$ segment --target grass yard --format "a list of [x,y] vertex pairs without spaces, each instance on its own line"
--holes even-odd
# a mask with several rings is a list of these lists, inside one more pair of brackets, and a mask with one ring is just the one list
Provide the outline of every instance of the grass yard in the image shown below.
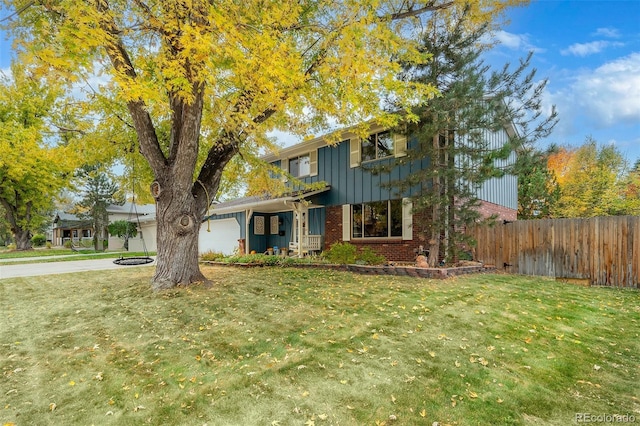
[[42,248],[38,248],[36,249],[23,251],[0,249],[0,259],[10,259],[32,257],[42,257],[64,255],[72,255],[77,253],[70,249],[62,248],[54,248],[50,249]]
[[544,279],[496,274],[468,276],[442,281],[395,277],[364,276],[343,272],[289,268],[237,268],[203,267],[203,272],[218,284],[209,291],[200,286],[155,295],[149,288],[150,267],[0,281],[0,396],[0,424],[5,425],[428,425],[507,425],[511,424],[566,425],[574,423],[576,413],[629,415],[640,421],[640,291],[576,287]]
[[[155,256],[155,252],[148,253],[140,252],[105,252],[85,251],[75,252],[68,250],[65,252],[60,251],[49,254],[41,254],[46,252],[37,249],[36,251],[16,252],[11,253],[20,253],[20,255],[4,255],[0,252],[0,265],[14,265],[40,263],[46,263],[85,260],[92,260],[113,258],[113,260],[122,256],[126,257],[147,256]],[[36,260],[19,260],[28,257],[38,258]],[[65,257],[54,257],[60,255]]]

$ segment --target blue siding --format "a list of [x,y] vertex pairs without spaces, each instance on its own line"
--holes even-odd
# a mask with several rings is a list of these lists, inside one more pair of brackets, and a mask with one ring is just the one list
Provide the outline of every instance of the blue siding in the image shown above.
[[[382,185],[411,173],[411,164],[396,168],[389,174],[374,175],[361,166],[351,168],[349,162],[349,141],[344,141],[336,146],[326,146],[318,149],[318,175],[301,179],[306,183],[325,181],[332,187],[327,195],[323,197],[322,203],[329,206],[387,200],[391,198],[400,198],[409,194],[395,194],[395,190],[385,189]],[[371,165],[383,162],[390,163],[394,159],[388,159],[375,162],[367,163]]]
[[[318,148],[318,175],[301,179],[307,183],[323,181],[331,185],[331,189],[322,199],[320,204],[331,206],[386,200],[418,195],[425,189],[421,184],[416,185],[409,190],[399,194],[396,188],[387,189],[382,186],[390,182],[403,179],[419,170],[429,167],[429,159],[416,160],[396,167],[389,173],[374,175],[366,170],[366,166],[383,163],[391,163],[395,159],[384,159],[351,168],[349,162],[350,141],[346,140],[335,146],[327,146]],[[480,199],[517,210],[517,180],[515,176],[508,175],[502,178],[489,180],[478,190],[477,194]],[[490,148],[497,148],[503,145],[509,139],[505,131],[487,134],[487,140]],[[505,167],[513,163],[514,157],[501,161],[498,166]],[[410,144],[417,143],[413,139]],[[273,164],[281,164],[279,160]]]
[[[265,252],[269,248],[287,248],[292,238],[293,216],[293,212],[268,213],[255,212],[249,223],[250,230],[249,245],[249,249],[261,253]],[[308,212],[308,218],[309,234],[324,235],[326,214],[324,207],[318,208],[310,208]],[[254,235],[253,233],[255,216],[264,216],[266,225],[265,235]],[[270,221],[272,216],[278,216],[279,220],[278,234],[272,234],[269,228]],[[244,231],[244,223],[243,221],[240,228]]]

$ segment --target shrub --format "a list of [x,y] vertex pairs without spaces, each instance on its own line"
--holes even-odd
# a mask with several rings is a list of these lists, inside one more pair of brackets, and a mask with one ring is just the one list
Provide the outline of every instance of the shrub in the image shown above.
[[386,258],[383,256],[377,253],[369,247],[363,247],[360,252],[357,256],[357,260],[365,264],[370,265],[380,265],[386,263]]
[[52,243],[48,241],[47,240],[46,245],[45,243],[47,249],[52,249]]
[[38,247],[44,246],[45,242],[46,244],[46,239],[45,235],[41,234],[36,234],[31,238],[31,242],[33,246]]
[[17,246],[15,243],[11,243],[7,245],[7,249],[10,250],[14,250],[18,247]]
[[337,264],[354,264],[356,260],[356,252],[357,250],[355,246],[347,242],[333,244],[328,250],[324,252],[324,256],[329,262]]
[[219,261],[224,259],[225,255],[220,252],[208,251],[200,255],[200,259],[204,261]]
[[70,248],[68,249],[72,248],[72,244],[71,240],[68,240],[64,242],[63,245],[66,248]]

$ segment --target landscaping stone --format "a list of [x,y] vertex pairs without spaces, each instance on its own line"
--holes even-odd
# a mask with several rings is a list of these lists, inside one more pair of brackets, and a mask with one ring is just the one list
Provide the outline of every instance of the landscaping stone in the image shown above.
[[[361,274],[370,275],[384,275],[407,276],[423,278],[440,279],[444,279],[455,276],[475,273],[492,272],[496,270],[495,266],[491,265],[483,265],[479,263],[469,266],[462,266],[443,268],[433,268],[413,266],[402,266],[390,264],[386,265],[346,265],[324,264],[301,263],[297,264],[290,264],[283,267],[302,268],[320,268],[341,271],[348,271]],[[201,261],[202,264],[221,266],[249,267],[268,266],[268,265],[249,263],[231,263],[207,261]]]

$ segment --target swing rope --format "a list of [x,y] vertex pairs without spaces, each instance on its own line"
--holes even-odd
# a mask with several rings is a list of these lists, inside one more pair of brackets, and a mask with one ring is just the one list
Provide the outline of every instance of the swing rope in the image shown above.
[[130,227],[132,224],[132,218],[135,213],[135,215],[137,230],[140,230],[140,237],[144,254],[144,256],[123,257],[123,256],[113,261],[114,264],[125,266],[141,265],[150,263],[155,260],[149,256],[144,239],[136,204],[135,191],[135,159],[132,159],[132,176],[131,180],[132,186],[132,200],[127,221],[127,228],[125,237],[127,242],[131,238]]

